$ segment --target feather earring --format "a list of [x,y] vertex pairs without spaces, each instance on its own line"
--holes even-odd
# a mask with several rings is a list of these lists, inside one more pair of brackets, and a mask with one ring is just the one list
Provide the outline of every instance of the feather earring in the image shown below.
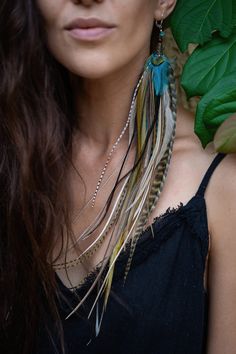
[[[145,175],[144,176],[145,188],[147,189],[146,198],[144,204],[140,203],[139,194],[137,194],[136,199],[131,206],[138,211],[142,208],[139,214],[139,219],[135,234],[131,240],[130,252],[126,267],[124,278],[124,283],[126,279],[131,266],[132,259],[138,239],[142,233],[147,223],[149,217],[156,205],[162,190],[167,174],[172,153],[176,124],[176,110],[177,104],[175,82],[174,74],[170,62],[163,54],[163,38],[165,34],[163,30],[163,19],[160,23],[156,21],[156,25],[159,29],[159,33],[157,51],[152,54],[148,59],[145,66],[146,72],[141,86],[139,92],[137,103],[137,122],[140,121],[147,126],[151,124],[156,123],[152,133],[153,137],[149,140],[150,148],[153,157],[149,156],[149,168],[144,164]],[[143,129],[137,129],[138,133],[140,132],[140,139],[137,140],[142,142]],[[135,207],[137,200],[140,204]],[[153,122],[146,123],[153,118]],[[146,137],[148,132],[144,133]]]
[[[135,104],[129,128],[129,137],[130,143],[135,135],[136,149],[135,167],[125,179],[122,188],[122,193],[119,194],[109,217],[109,219],[117,214],[116,225],[112,237],[115,242],[110,255],[104,263],[88,293],[68,316],[69,317],[81,306],[94,288],[96,284],[99,284],[99,290],[88,317],[90,317],[93,310],[98,303],[100,296],[104,294],[103,301],[103,306],[100,317],[96,319],[96,334],[99,333],[102,318],[107,305],[111,289],[116,260],[129,243],[129,254],[124,276],[125,281],[130,269],[137,242],[139,238],[146,226],[150,215],[156,205],[162,190],[168,169],[172,152],[176,123],[176,95],[174,77],[172,67],[170,62],[163,54],[163,39],[162,20],[161,23],[156,23],[159,29],[158,48],[147,60],[144,67],[144,71],[134,91]],[[117,206],[121,205],[118,214],[116,211]],[[97,311],[95,316],[99,316],[99,311]]]
[[[130,177],[127,188],[127,196],[124,202],[123,208],[124,212],[119,219],[119,238],[110,258],[109,268],[102,286],[104,290],[104,310],[105,310],[112,284],[115,262],[128,242],[130,243],[129,255],[124,276],[124,283],[130,269],[133,256],[137,242],[145,227],[149,217],[156,205],[162,190],[167,173],[171,158],[176,126],[176,107],[177,105],[174,74],[169,60],[163,55],[162,46],[163,33],[161,25],[159,33],[158,49],[150,56],[146,62],[141,84],[138,91],[136,106],[136,119],[135,124],[130,126],[130,129],[136,129],[137,141],[137,161],[141,160],[137,168]],[[130,131],[131,137],[134,132]]]

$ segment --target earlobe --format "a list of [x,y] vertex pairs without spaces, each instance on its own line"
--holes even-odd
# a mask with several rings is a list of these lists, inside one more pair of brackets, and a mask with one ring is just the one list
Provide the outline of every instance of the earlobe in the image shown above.
[[158,2],[157,0],[157,5],[154,16],[156,20],[160,21],[168,17],[174,9],[176,4],[177,0],[159,0]]

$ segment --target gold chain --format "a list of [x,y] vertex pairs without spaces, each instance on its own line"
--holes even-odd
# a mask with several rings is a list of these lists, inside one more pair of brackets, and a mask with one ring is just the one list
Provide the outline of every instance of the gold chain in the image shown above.
[[53,268],[56,270],[60,270],[62,269],[75,267],[77,265],[82,263],[85,259],[89,259],[99,248],[103,242],[106,236],[114,223],[114,220],[109,226],[100,239],[94,244],[92,248],[86,251],[82,254],[76,258],[70,261],[65,262],[61,263],[53,264]]
[[107,229],[101,237],[95,243],[91,249],[89,249],[79,256],[72,260],[66,262],[60,263],[52,264],[53,268],[56,270],[66,269],[74,267],[81,263],[85,260],[90,258],[99,248],[103,242],[106,236],[109,232],[114,224],[116,220],[122,204],[126,193],[126,188],[125,188],[122,194],[122,196],[116,211],[115,215],[111,221]]

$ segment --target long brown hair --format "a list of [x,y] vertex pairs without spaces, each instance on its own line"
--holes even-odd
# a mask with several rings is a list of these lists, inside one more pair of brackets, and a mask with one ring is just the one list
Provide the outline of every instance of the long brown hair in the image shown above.
[[2,0],[0,6],[0,163],[0,305],[1,345],[4,353],[31,353],[38,323],[49,307],[52,314],[56,317],[54,273],[48,265],[48,260],[52,247],[54,236],[60,234],[64,212],[61,206],[65,206],[65,199],[62,192],[66,183],[65,172],[71,149],[71,139],[74,122],[73,106],[69,94],[69,79],[66,70],[52,58],[46,47],[45,36],[39,11],[32,0]]

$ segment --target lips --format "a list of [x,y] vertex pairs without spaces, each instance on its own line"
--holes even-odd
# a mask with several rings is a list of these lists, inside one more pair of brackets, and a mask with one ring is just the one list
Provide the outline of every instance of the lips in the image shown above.
[[93,41],[102,39],[106,37],[111,34],[114,30],[116,26],[114,24],[110,23],[107,22],[97,18],[77,18],[69,23],[69,24],[65,26],[65,28],[71,36],[75,39],[83,41]]
[[97,18],[76,18],[78,19],[72,20],[67,26],[66,24],[65,29],[69,30],[78,29],[100,28],[114,28],[115,26],[115,25],[102,20]]

